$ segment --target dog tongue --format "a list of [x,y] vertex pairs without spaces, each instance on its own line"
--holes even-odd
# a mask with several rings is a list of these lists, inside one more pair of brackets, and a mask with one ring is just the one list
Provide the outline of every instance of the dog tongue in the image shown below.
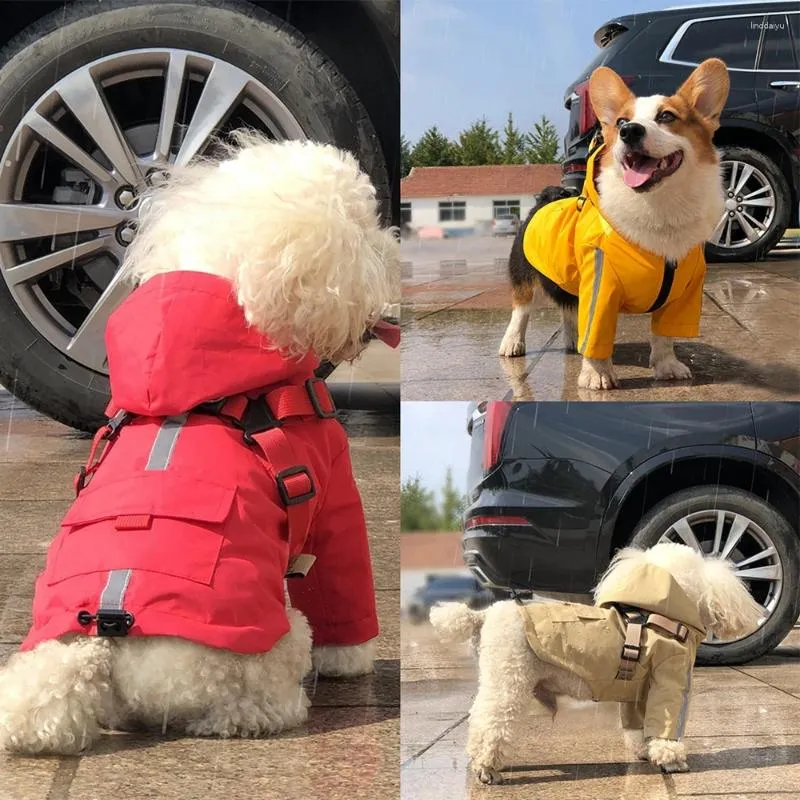
[[623,177],[625,184],[632,188],[636,188],[642,185],[652,176],[658,162],[657,159],[647,158],[642,160],[634,166],[623,165]]

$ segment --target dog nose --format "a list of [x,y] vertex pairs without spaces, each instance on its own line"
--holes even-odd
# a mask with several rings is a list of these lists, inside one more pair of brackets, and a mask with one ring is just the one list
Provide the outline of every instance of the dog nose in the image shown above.
[[633,122],[629,122],[622,125],[619,130],[620,137],[624,143],[630,146],[633,146],[641,142],[645,136],[646,130],[643,125]]

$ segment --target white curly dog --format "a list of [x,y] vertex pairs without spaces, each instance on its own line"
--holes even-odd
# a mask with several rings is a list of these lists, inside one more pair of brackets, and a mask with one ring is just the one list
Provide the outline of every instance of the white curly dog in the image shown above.
[[[396,298],[399,254],[396,231],[382,227],[374,187],[352,156],[331,146],[305,142],[272,142],[242,131],[221,156],[174,170],[167,186],[152,191],[135,240],[122,267],[122,277],[144,293],[146,282],[171,273],[190,271],[223,278],[231,283],[227,296],[242,309],[247,325],[264,335],[289,364],[310,355],[336,362],[353,360],[364,349],[364,332]],[[254,736],[276,733],[303,723],[310,703],[300,681],[312,668],[312,631],[305,615],[296,608],[285,608],[282,568],[270,592],[287,631],[267,652],[235,652],[170,635],[107,637],[73,633],[47,638],[32,649],[16,653],[0,672],[0,747],[19,754],[75,754],[92,747],[104,729],[156,729],[219,736]],[[348,646],[313,647],[313,666],[323,674],[343,676],[372,672],[376,641],[361,639]],[[356,494],[347,459],[347,480]],[[278,545],[265,542],[276,553]]]
[[[443,641],[464,641],[472,637],[479,654],[479,686],[470,713],[467,749],[476,778],[486,784],[502,782],[501,772],[522,739],[522,726],[531,714],[554,714],[568,699],[620,702],[621,721],[628,743],[636,748],[637,756],[660,767],[665,772],[688,771],[683,737],[696,647],[710,631],[721,639],[739,638],[755,630],[764,613],[725,560],[704,557],[689,547],[673,543],[661,543],[646,551],[628,547],[618,552],[595,590],[595,606],[547,601],[524,604],[503,600],[480,612],[461,604],[443,604],[431,610],[431,622]],[[625,644],[635,647],[622,653]]]

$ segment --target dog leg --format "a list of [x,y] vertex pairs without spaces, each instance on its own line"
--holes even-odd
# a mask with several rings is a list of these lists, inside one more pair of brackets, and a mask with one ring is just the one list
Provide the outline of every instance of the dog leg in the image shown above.
[[536,659],[526,639],[522,619],[514,602],[502,602],[488,608],[482,629],[479,659],[479,685],[477,695],[470,711],[467,749],[473,771],[481,784],[494,784],[502,782],[501,768],[508,762],[512,745],[518,738],[519,729],[534,703],[544,713],[548,712],[533,700],[533,687],[537,684],[535,668]]
[[15,654],[0,674],[0,748],[23,755],[76,755],[90,748],[100,738],[102,726],[114,721],[111,644],[108,639],[81,637],[63,641],[53,640],[43,642],[33,650]]
[[570,353],[577,353],[578,329],[578,309],[577,305],[566,305],[561,308],[562,314],[562,329],[565,346],[565,350]]
[[620,720],[623,731],[623,737],[627,748],[636,753],[637,758],[647,761],[647,756],[643,747],[644,743],[644,735],[643,731],[646,702],[646,697],[641,697],[636,703],[620,703]]
[[651,334],[651,346],[650,365],[654,372],[655,380],[679,380],[690,379],[692,375],[691,370],[675,356],[672,337],[668,337]]
[[530,280],[512,287],[512,312],[511,319],[503,338],[498,352],[501,357],[515,357],[524,355],[526,351],[525,336],[532,306],[533,294],[533,282]]
[[618,386],[618,381],[615,375],[611,359],[590,359],[584,357],[580,374],[578,380],[578,387],[583,388],[597,390],[606,390],[614,388]]
[[373,639],[362,644],[347,646],[324,646],[314,647],[312,651],[312,660],[314,669],[322,676],[329,677],[351,677],[369,674],[373,672],[377,640]]
[[647,758],[650,762],[659,767],[664,773],[689,772],[687,757],[686,746],[682,741],[653,738],[645,743]]

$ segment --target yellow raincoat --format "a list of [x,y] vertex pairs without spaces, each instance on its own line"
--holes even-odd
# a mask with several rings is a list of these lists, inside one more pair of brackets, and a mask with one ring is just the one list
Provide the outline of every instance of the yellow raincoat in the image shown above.
[[[587,358],[604,359],[612,356],[618,313],[652,313],[651,328],[653,333],[664,336],[689,338],[698,337],[703,284],[706,267],[702,245],[696,246],[676,265],[631,243],[616,232],[600,213],[594,178],[602,146],[592,152],[587,163],[587,173],[581,197],[558,200],[543,206],[529,222],[523,234],[523,252],[528,262],[565,291],[579,298],[578,329],[578,351]],[[665,270],[673,270],[671,286],[665,299],[660,296],[665,280]]]
[[[643,729],[646,738],[680,739],[683,735],[687,714],[692,671],[697,647],[706,635],[705,626],[696,607],[667,571],[654,565],[645,565],[636,575],[636,580],[614,593],[597,598],[598,607],[569,603],[531,603],[519,606],[529,644],[540,659],[578,675],[589,685],[594,700],[622,702],[626,727]],[[645,627],[642,631],[640,657],[630,680],[617,678],[625,636],[626,625],[622,614],[610,604],[620,604],[656,613],[688,626],[688,635],[684,643],[655,628]]]

